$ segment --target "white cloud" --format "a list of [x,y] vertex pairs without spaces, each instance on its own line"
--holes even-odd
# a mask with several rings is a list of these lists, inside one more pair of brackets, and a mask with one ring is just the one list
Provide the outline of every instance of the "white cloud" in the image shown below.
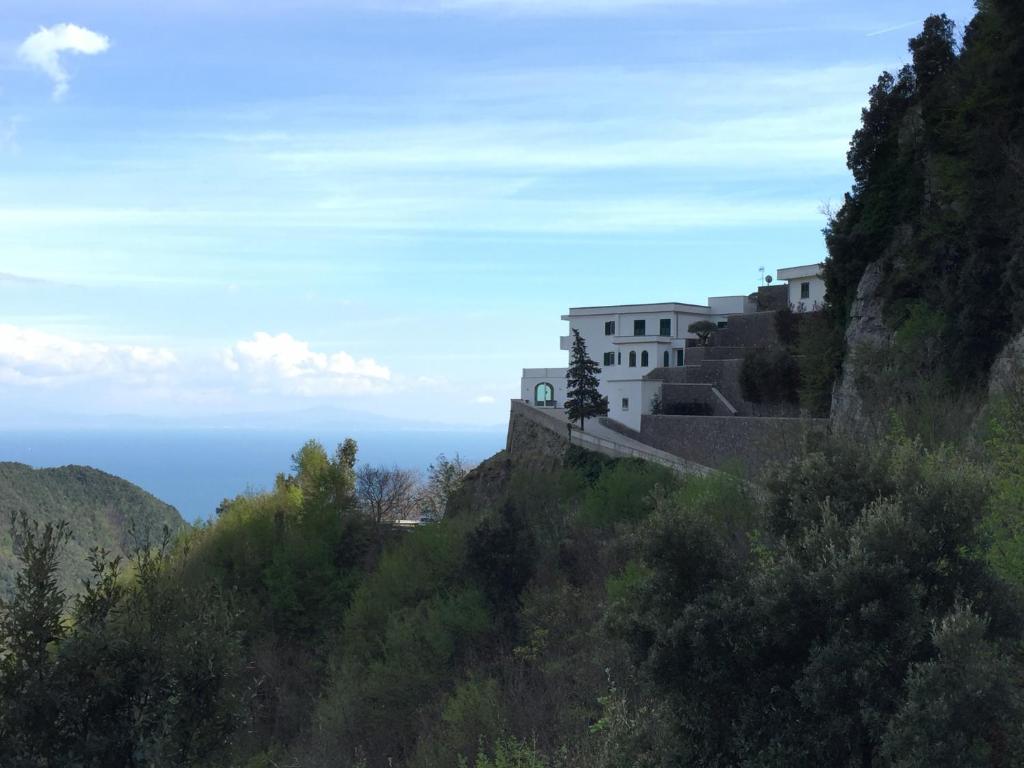
[[0,324],[0,383],[32,385],[57,386],[66,382],[92,378],[115,378],[132,383],[147,381],[174,366],[177,361],[175,355],[166,348],[111,344],[83,341],[9,324]]
[[110,46],[109,38],[83,27],[68,23],[61,23],[48,27],[42,27],[23,41],[18,50],[18,55],[22,60],[46,73],[54,82],[53,99],[60,99],[68,90],[69,75],[62,63],[60,55],[65,52],[92,55],[106,51]]
[[474,398],[473,402],[477,404],[482,404],[486,405],[495,403],[496,401],[494,397],[489,395],[480,395]]
[[223,365],[230,373],[245,377],[254,390],[265,392],[279,391],[310,397],[357,394],[379,391],[387,387],[391,379],[391,371],[370,358],[357,359],[342,351],[330,353],[312,351],[309,342],[296,339],[287,333],[271,334],[257,331],[250,340],[242,340],[223,352]]

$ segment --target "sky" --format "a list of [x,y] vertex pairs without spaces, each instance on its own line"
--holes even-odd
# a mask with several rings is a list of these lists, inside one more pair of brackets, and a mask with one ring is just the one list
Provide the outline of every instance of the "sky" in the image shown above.
[[822,206],[837,206],[851,183],[844,157],[869,89],[881,71],[908,62],[906,43],[929,13],[945,12],[963,26],[974,13],[969,0],[63,0],[4,0],[0,21],[0,427],[143,423],[197,425],[282,423],[301,414],[334,412],[400,421],[487,426],[504,422],[523,367],[564,366],[562,314],[571,306],[670,301],[703,302],[710,296],[751,292],[765,272],[824,259]]

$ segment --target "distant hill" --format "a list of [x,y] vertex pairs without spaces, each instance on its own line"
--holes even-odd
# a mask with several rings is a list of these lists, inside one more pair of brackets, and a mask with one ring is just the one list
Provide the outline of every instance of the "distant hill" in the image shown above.
[[176,509],[128,481],[89,467],[72,465],[56,468],[36,469],[21,463],[0,462],[0,597],[11,594],[19,563],[12,550],[10,515],[24,512],[32,519],[42,523],[66,520],[70,524],[72,536],[63,559],[62,583],[69,594],[77,591],[88,568],[86,556],[92,547],[102,547],[116,554],[123,554],[132,548],[134,540],[158,540],[165,525],[174,532],[186,525]]

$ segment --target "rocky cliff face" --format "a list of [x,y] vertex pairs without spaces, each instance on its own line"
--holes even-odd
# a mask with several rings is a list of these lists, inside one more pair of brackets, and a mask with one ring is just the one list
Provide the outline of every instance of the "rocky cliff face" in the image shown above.
[[833,393],[831,416],[833,429],[850,435],[863,435],[870,431],[870,423],[862,396],[858,391],[856,383],[860,374],[857,367],[857,350],[867,345],[888,347],[892,342],[893,332],[884,324],[881,288],[884,271],[884,259],[879,259],[867,267],[859,283],[855,299],[852,305],[849,324],[845,333],[846,353],[841,375]]
[[1012,391],[1019,391],[1022,386],[1021,378],[1024,373],[1024,330],[1007,345],[997,357],[991,369],[989,383],[989,397],[994,398],[1008,394]]

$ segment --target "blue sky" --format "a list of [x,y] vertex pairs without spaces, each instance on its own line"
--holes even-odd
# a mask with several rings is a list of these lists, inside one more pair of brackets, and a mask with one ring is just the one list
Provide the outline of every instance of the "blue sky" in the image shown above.
[[930,12],[945,12],[963,25],[974,11],[967,0],[826,2],[806,0],[215,0],[5,0],[0,25],[0,422],[43,424],[132,414],[184,424],[214,424],[231,414],[267,414],[326,407],[453,424],[499,424],[523,367],[559,366],[560,315],[570,306],[705,298],[754,290],[759,272],[823,259],[821,205],[840,201],[850,182],[843,159],[868,89],[880,72],[907,62],[906,41]]

